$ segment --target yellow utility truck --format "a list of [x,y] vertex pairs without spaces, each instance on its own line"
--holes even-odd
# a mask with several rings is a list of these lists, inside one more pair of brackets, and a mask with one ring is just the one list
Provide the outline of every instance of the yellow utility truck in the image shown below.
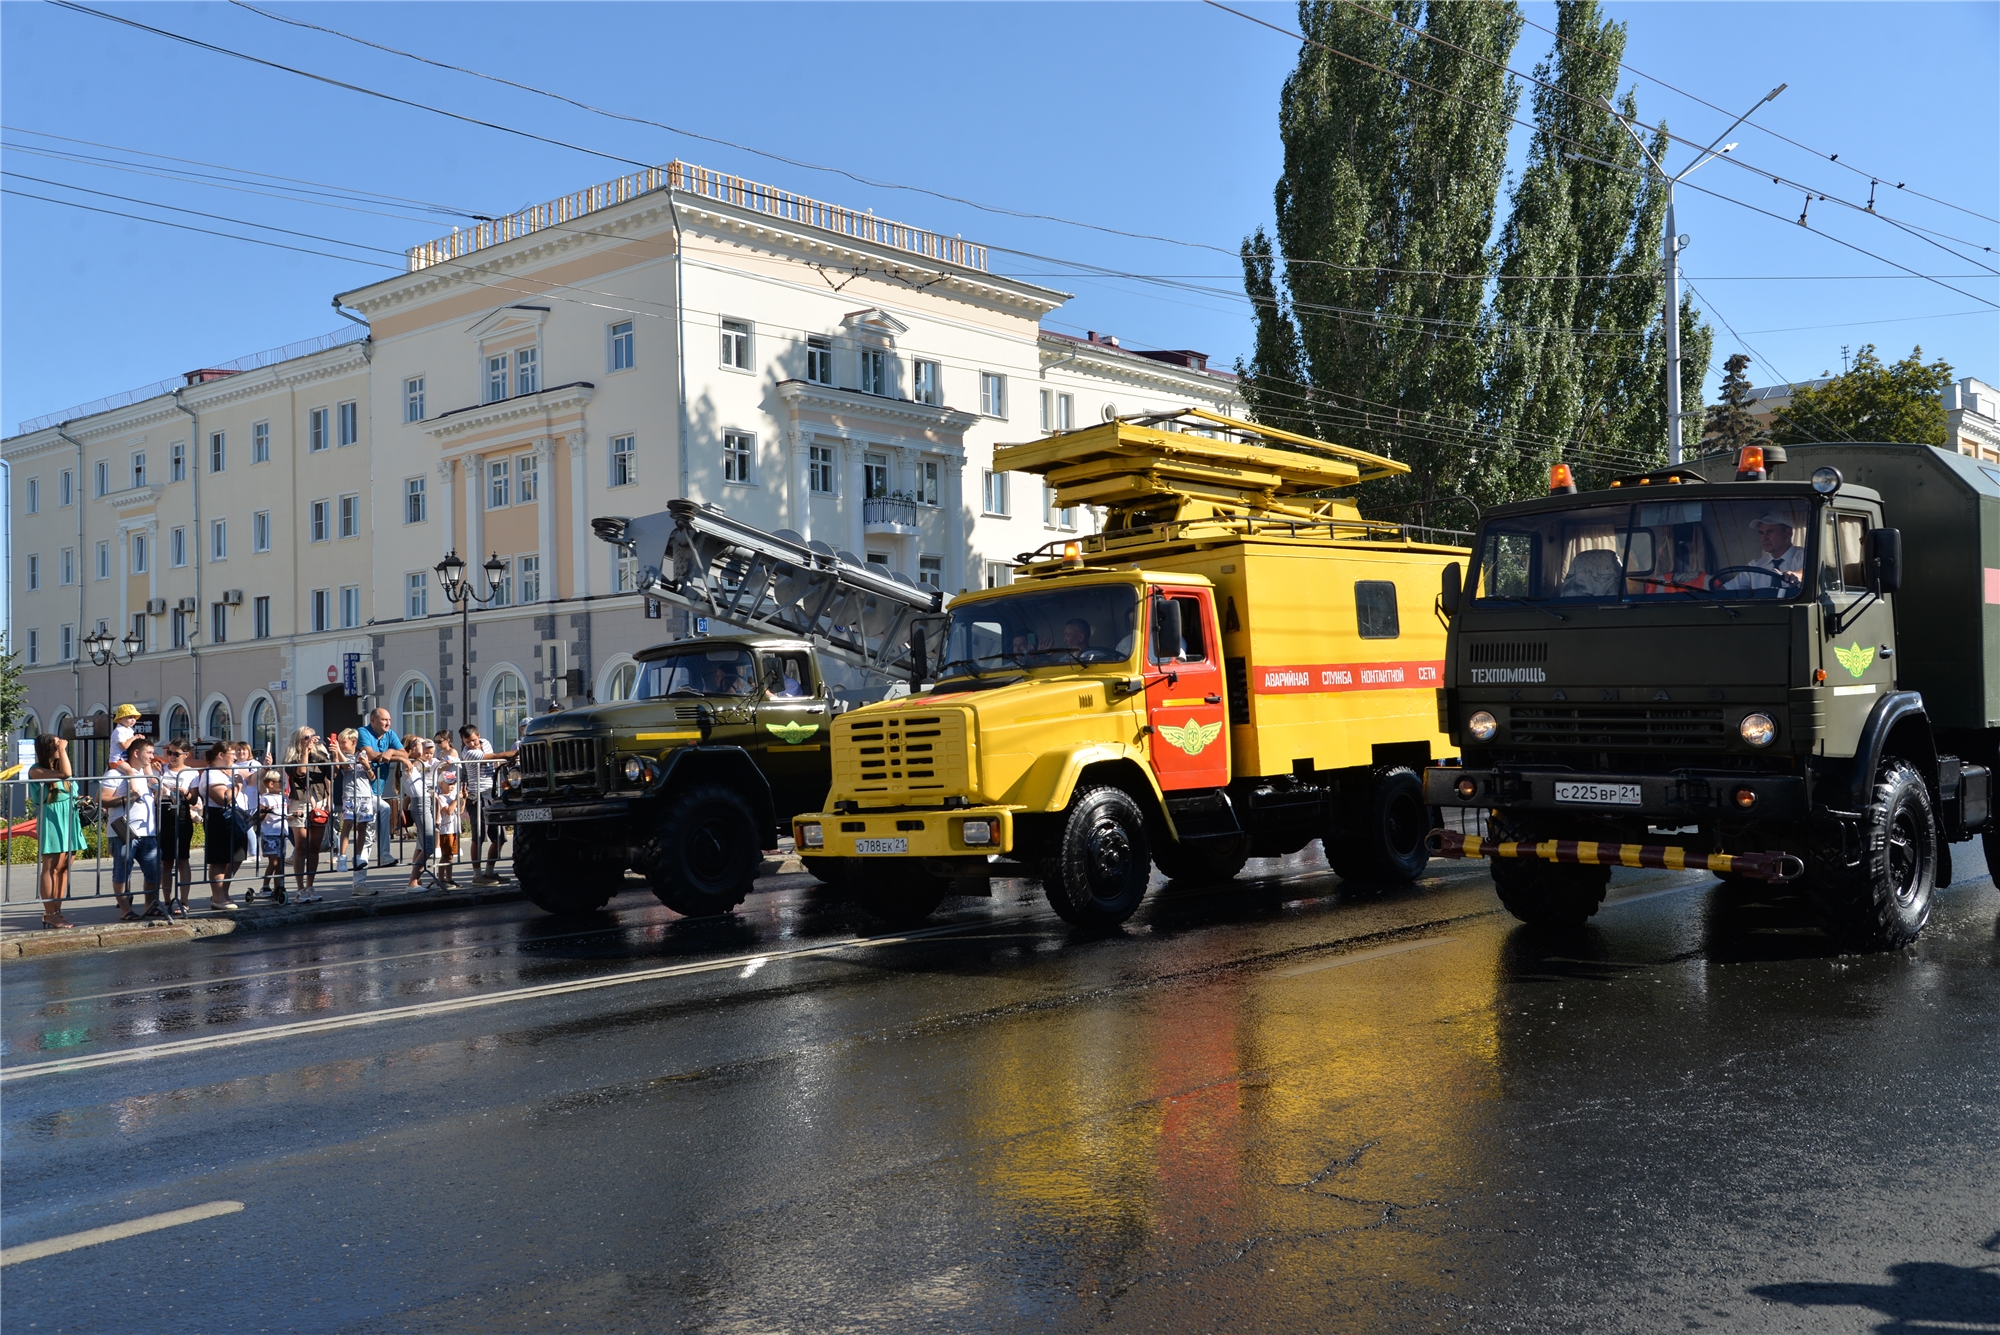
[[853,711],[832,721],[830,809],[794,818],[795,843],[880,918],[905,922],[927,916],[947,893],[984,893],[992,876],[1039,877],[1056,912],[1077,925],[1115,925],[1137,910],[1155,863],[1170,878],[1231,879],[1248,857],[1290,854],[1318,837],[1341,875],[1411,881],[1426,865],[1427,816],[1418,771],[1448,748],[1436,711],[1446,633],[1433,605],[1444,567],[1466,554],[1399,525],[1365,521],[1341,490],[1407,470],[1392,460],[1198,410],[1118,420],[996,450],[995,468],[1043,475],[1058,507],[1103,506],[1105,530],[1020,556],[1013,584],[954,597],[935,645],[932,688]]

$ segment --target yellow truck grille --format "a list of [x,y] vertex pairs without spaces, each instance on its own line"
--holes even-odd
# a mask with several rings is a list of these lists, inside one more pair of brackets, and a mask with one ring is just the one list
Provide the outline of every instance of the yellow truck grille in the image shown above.
[[858,798],[921,801],[969,793],[971,782],[965,712],[955,709],[870,714],[839,719],[835,724],[833,792]]

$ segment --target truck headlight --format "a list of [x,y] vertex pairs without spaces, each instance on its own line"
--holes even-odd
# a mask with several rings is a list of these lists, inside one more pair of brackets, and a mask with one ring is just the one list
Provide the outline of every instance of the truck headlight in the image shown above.
[[993,841],[992,821],[981,819],[968,819],[962,823],[962,839],[967,846],[977,846],[990,845]]
[[1776,727],[1772,719],[1761,713],[1753,713],[1745,716],[1739,726],[1740,736],[1749,744],[1755,747],[1766,747],[1775,739]]
[[640,782],[645,775],[646,767],[643,760],[636,756],[629,756],[624,759],[621,768],[622,776],[627,783],[636,784]]
[[522,790],[523,780],[522,772],[518,768],[510,767],[505,772],[501,781],[503,789],[510,795],[518,794]]
[[808,848],[824,848],[824,833],[823,828],[818,822],[802,823],[798,828],[800,846]]
[[1473,713],[1467,720],[1467,730],[1473,738],[1482,742],[1489,741],[1497,734],[1497,719],[1489,712],[1482,709]]

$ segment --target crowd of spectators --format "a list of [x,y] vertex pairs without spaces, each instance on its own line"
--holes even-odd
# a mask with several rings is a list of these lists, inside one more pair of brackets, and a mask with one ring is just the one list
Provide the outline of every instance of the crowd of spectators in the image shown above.
[[[388,710],[375,710],[364,725],[322,737],[308,725],[296,729],[280,758],[254,755],[248,741],[218,741],[200,747],[175,740],[159,746],[136,730],[137,708],[123,704],[116,710],[106,772],[89,780],[74,774],[66,739],[46,733],[37,738],[28,777],[35,805],[44,927],[73,928],[63,912],[75,856],[90,849],[85,823],[93,801],[112,853],[112,888],[121,922],[180,917],[190,913],[194,835],[201,827],[208,910],[231,910],[256,901],[318,903],[323,875],[348,874],[353,896],[372,895],[369,868],[398,865],[394,850],[399,834],[412,846],[405,892],[456,889],[462,830],[467,832],[471,883],[497,884],[505,828],[480,821],[479,801],[491,788],[493,765],[513,755],[492,750],[473,725],[406,740],[391,727]],[[231,896],[235,877],[255,857],[239,902]],[[136,868],[141,884],[142,906],[130,884]],[[483,862],[479,831],[486,831]]]

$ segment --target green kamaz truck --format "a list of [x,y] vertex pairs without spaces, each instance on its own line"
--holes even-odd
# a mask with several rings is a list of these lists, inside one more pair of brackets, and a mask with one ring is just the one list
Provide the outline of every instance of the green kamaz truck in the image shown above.
[[1553,471],[1550,495],[1490,509],[1482,517],[1469,572],[1447,568],[1439,605],[1450,621],[1440,720],[1463,760],[1425,772],[1427,803],[1488,812],[1483,835],[1436,830],[1431,845],[1442,856],[1488,856],[1502,903],[1529,924],[1579,924],[1598,910],[1613,866],[1706,869],[1727,880],[1803,881],[1830,934],[1861,948],[1896,948],[1914,939],[1928,921],[1934,889],[1951,882],[1951,844],[1983,835],[1990,870],[2000,859],[1988,794],[2000,744],[2000,470],[1937,448],[1906,443],[1747,448],[1735,459],[1650,471],[1580,494],[1563,465]]

